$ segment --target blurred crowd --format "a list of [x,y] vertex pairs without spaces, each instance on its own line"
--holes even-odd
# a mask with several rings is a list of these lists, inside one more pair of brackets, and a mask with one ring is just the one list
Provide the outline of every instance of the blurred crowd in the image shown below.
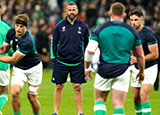
[[[14,24],[13,20],[16,15],[20,13],[27,13],[30,19],[29,30],[35,38],[37,50],[43,62],[44,68],[50,68],[50,63],[49,65],[50,60],[49,55],[50,46],[50,42],[51,36],[55,26],[58,22],[66,17],[65,8],[67,2],[73,1],[77,3],[79,9],[79,13],[78,18],[83,21],[87,24],[91,31],[100,24],[101,24],[109,20],[109,17],[107,12],[109,9],[110,4],[116,1],[122,2],[126,7],[126,13],[130,13],[128,12],[134,9],[140,9],[144,12],[145,18],[145,26],[149,27],[151,30],[156,32],[158,28],[158,24],[160,27],[160,0],[0,0],[1,5],[2,3],[3,9],[3,13],[2,20],[6,22],[8,25],[12,26],[12,24]],[[128,24],[129,23],[128,18],[127,16],[125,20]]]

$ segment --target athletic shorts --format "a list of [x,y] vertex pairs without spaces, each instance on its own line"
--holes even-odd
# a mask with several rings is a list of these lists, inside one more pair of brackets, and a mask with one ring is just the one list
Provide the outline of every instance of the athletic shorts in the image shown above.
[[102,77],[97,73],[95,78],[94,87],[95,88],[101,91],[109,91],[111,88],[114,89],[126,92],[128,92],[130,77],[130,72],[129,67],[123,74],[114,78],[107,79]]
[[84,73],[84,63],[82,63],[76,66],[68,66],[60,63],[56,61],[55,62],[53,65],[53,67],[52,80],[50,80],[54,83],[58,84],[62,84],[66,82],[67,80],[68,74],[70,74],[70,81],[73,83],[81,83],[79,84],[84,83],[86,83],[86,81]]
[[9,85],[10,77],[10,70],[8,69],[6,70],[0,70],[0,86],[5,86]]
[[42,62],[39,63],[39,64],[29,69],[25,70],[15,67],[13,67],[13,71],[12,75],[11,84],[12,85],[16,84],[21,86],[22,88],[25,82],[27,82],[31,85],[40,85],[42,80],[42,70],[43,72],[42,66]]
[[141,87],[141,84],[152,84],[153,85],[156,79],[157,75],[158,67],[157,69],[157,64],[154,65],[144,70],[144,75],[145,77],[143,82],[141,83],[138,82],[138,79],[136,79],[137,73],[138,75],[139,69],[138,71],[135,67],[133,68],[132,69],[132,73],[131,86],[134,87]]

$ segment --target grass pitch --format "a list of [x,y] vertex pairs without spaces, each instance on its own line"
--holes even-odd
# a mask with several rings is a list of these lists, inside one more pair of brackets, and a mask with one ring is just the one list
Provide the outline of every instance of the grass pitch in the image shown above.
[[[38,98],[41,104],[41,115],[51,115],[53,112],[53,107],[54,109],[53,102],[53,94],[55,86],[55,84],[51,83],[51,81],[52,71],[48,71],[43,73],[43,80],[39,90]],[[60,115],[77,115],[74,101],[73,90],[72,86],[70,82],[67,82],[63,90],[63,95],[60,107],[59,114]],[[94,103],[93,90],[93,84],[94,80],[90,81],[86,82],[88,83],[82,85],[83,95],[83,113],[85,113],[85,115],[94,115],[93,108]],[[28,85],[26,83],[25,86],[23,88],[20,96],[21,100],[21,115],[32,115],[32,112],[30,104],[27,98],[27,89]],[[152,90],[150,98],[150,101],[152,109],[152,115],[160,115],[160,91],[156,91]],[[129,90],[125,104],[125,115],[135,115],[134,108],[134,106],[132,100],[131,88],[129,88]],[[2,111],[3,115],[12,115],[12,111],[10,99],[10,95],[9,94],[9,99],[5,106],[2,109]],[[107,111],[107,115],[112,115],[113,111],[113,108],[111,98],[111,91],[110,93],[106,103]]]

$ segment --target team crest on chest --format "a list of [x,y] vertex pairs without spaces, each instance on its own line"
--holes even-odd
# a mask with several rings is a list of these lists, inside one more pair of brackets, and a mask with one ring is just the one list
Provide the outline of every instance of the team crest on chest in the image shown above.
[[62,32],[66,31],[66,27],[64,25],[62,28]]
[[81,34],[81,27],[78,27],[78,34]]

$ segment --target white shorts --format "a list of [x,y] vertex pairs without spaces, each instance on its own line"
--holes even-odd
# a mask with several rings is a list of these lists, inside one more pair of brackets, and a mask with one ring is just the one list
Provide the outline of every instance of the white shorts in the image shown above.
[[95,80],[94,87],[95,88],[101,91],[109,91],[111,88],[114,89],[126,92],[128,92],[130,77],[130,72],[129,67],[123,74],[117,77],[108,79],[102,78],[97,72]]
[[25,70],[15,67],[13,67],[12,79],[11,80],[11,85],[16,84],[21,86],[22,88],[24,84],[26,82],[27,82],[32,85],[40,85],[42,80],[42,70],[43,72],[42,66],[42,62],[39,63],[39,64],[29,69]]
[[0,86],[5,86],[9,85],[10,77],[10,69],[6,69],[8,70],[0,70]]
[[136,79],[137,73],[138,75],[139,70],[136,69],[135,66],[132,68],[132,73],[131,86],[134,87],[141,87],[142,84],[152,84],[153,85],[156,79],[157,75],[158,68],[156,63],[155,65],[152,66],[144,70],[144,75],[145,77],[143,82],[141,83],[138,82],[138,79]]

